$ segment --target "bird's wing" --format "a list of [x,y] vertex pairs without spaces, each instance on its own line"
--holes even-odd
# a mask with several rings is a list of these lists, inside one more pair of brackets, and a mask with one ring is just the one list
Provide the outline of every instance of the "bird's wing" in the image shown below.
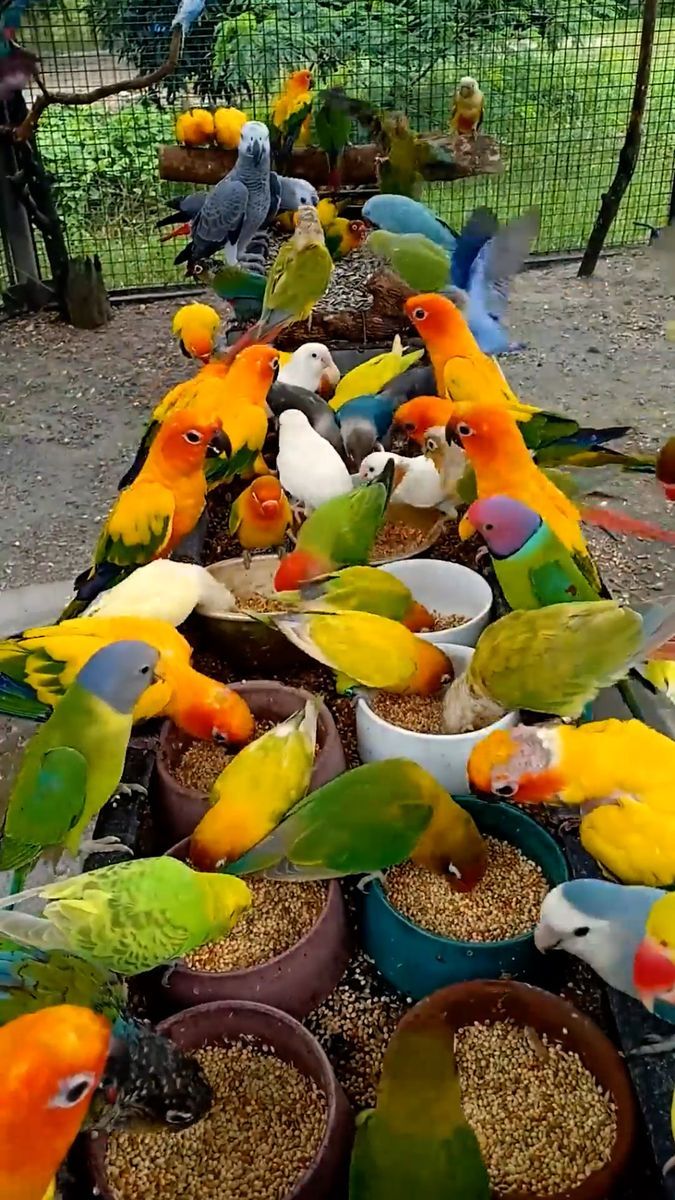
[[158,556],[169,541],[175,509],[175,498],[172,492],[161,484],[153,482],[136,482],[119,495],[97,545],[95,559],[96,563],[110,562],[120,566],[132,566]]
[[23,766],[11,795],[0,847],[0,870],[15,869],[33,864],[43,848],[60,846],[69,832],[81,817],[84,809],[87,781],[87,762],[77,750],[67,746],[50,749],[43,754],[37,746],[34,760],[29,746]]
[[248,201],[248,189],[244,183],[228,176],[220,182],[206,200],[193,224],[193,241],[203,256],[216,251],[227,244],[237,245],[246,216]]
[[497,218],[490,209],[482,207],[475,210],[469,218],[456,241],[452,255],[451,281],[454,286],[464,290],[468,289],[472,268],[477,257],[482,249],[496,234],[499,228]]
[[538,232],[540,220],[539,211],[533,208],[501,229],[487,241],[477,255],[471,270],[468,290],[470,295],[481,294],[486,311],[498,319],[504,316],[507,308],[510,281],[521,268],[530,250],[531,245]]

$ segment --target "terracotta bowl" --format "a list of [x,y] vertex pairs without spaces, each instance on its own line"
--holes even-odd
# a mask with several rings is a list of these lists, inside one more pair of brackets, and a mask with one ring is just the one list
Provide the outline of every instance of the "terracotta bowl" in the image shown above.
[[522,1191],[495,1194],[494,1200],[604,1200],[620,1180],[631,1153],[635,1135],[635,1103],[626,1068],[616,1049],[595,1023],[566,1001],[551,993],[527,984],[506,980],[478,980],[453,985],[434,993],[419,1003],[403,1018],[402,1025],[430,1013],[441,1014],[454,1030],[473,1023],[512,1019],[516,1024],[530,1026],[564,1047],[577,1053],[585,1066],[614,1101],[617,1113],[617,1137],[609,1162],[574,1188],[542,1197],[534,1193]]
[[[353,1118],[346,1098],[321,1047],[314,1037],[291,1016],[262,1004],[246,1002],[221,1002],[201,1005],[167,1019],[158,1026],[158,1031],[171,1038],[183,1051],[194,1051],[206,1045],[221,1046],[244,1037],[271,1048],[278,1058],[294,1066],[319,1086],[327,1099],[327,1122],[324,1137],[312,1162],[293,1188],[282,1200],[324,1200],[336,1194],[346,1178],[353,1133]],[[103,1200],[113,1200],[105,1172],[106,1137],[89,1138],[88,1163],[95,1194]]]
[[[172,772],[185,749],[194,740],[167,720],[162,727],[157,758],[157,769],[153,798],[157,849],[163,851],[190,836],[208,809],[207,795],[179,783]],[[268,720],[279,724],[303,708],[312,693],[272,681],[257,680],[232,685],[232,690],[242,695],[249,705],[257,721]],[[317,752],[309,790],[315,790],[346,770],[346,760],[335,722],[326,706],[322,703],[317,722]]]

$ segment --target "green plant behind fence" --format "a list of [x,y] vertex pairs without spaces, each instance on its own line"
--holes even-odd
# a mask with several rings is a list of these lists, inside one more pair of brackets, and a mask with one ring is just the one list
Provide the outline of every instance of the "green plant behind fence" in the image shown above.
[[[211,0],[199,26],[190,34],[179,72],[165,90],[141,99],[123,95],[90,108],[50,109],[39,126],[39,147],[53,181],[71,253],[99,252],[109,286],[155,285],[179,280],[182,274],[172,266],[177,244],[160,245],[154,225],[170,195],[181,189],[158,179],[157,146],[173,137],[174,114],[190,101],[236,103],[263,120],[286,71],[311,63],[320,85],[338,83],[378,104],[404,108],[417,130],[444,129],[457,78],[468,72],[478,77],[487,99],[485,129],[499,138],[507,167],[503,175],[428,187],[427,200],[448,220],[457,225],[476,203],[488,203],[504,218],[534,203],[543,209],[538,251],[579,250],[586,242],[603,190],[612,178],[631,102],[640,31],[639,12],[614,0],[540,0],[536,7],[522,0],[346,0],[258,0],[252,8],[240,0]],[[175,0],[68,0],[35,8],[23,38],[40,52],[49,84],[78,90],[156,66],[165,54]],[[659,18],[642,150],[636,174],[607,245],[619,246],[642,240],[635,219],[663,223],[667,217],[675,141],[675,17],[672,4]]]

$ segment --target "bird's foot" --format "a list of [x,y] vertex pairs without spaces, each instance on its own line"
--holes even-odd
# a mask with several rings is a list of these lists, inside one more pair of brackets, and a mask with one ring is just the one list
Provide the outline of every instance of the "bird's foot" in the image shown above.
[[292,520],[294,528],[298,528],[303,522],[307,515],[306,507],[300,502],[292,504]]
[[245,270],[255,274],[266,275],[266,260],[263,255],[246,253],[240,259],[238,265]]
[[374,871],[362,877],[357,884],[357,887],[360,891],[365,892],[369,884],[376,880],[383,884],[385,881],[385,874],[381,871]]
[[148,789],[143,785],[136,783],[121,783],[116,792],[114,798],[123,796],[128,797],[136,794],[143,798],[147,798],[148,794]]
[[243,564],[246,571],[250,569],[252,562],[252,556],[250,550],[244,550],[242,557]]
[[80,850],[85,853],[124,853],[133,858],[133,850],[127,846],[116,836],[112,835],[97,839],[89,839],[81,841]]
[[651,1055],[658,1055],[675,1050],[675,1035],[665,1038],[663,1038],[658,1035],[647,1035],[645,1042],[627,1052],[625,1057],[641,1057]]

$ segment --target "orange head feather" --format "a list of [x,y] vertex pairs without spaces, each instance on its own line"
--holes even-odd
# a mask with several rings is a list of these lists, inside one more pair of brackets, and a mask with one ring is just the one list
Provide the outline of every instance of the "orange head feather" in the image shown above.
[[527,772],[514,766],[514,760],[519,756],[520,748],[518,740],[510,730],[497,730],[489,734],[474,747],[469,758],[467,769],[470,788],[475,795],[510,799],[520,804],[538,804],[553,800],[566,784],[561,770],[553,766]]
[[458,441],[473,464],[479,466],[487,466],[498,457],[504,461],[508,459],[515,468],[532,461],[516,421],[512,415],[505,407],[466,401],[453,403],[446,427],[446,439]]
[[216,418],[206,421],[188,410],[183,410],[172,414],[163,422],[150,449],[146,463],[149,469],[167,466],[172,476],[187,475],[203,469],[204,461],[212,442],[217,452],[231,453],[231,445],[228,450],[229,439],[221,431],[220,421]]
[[282,511],[287,505],[285,494],[278,479],[270,474],[255,480],[240,497],[244,502],[248,515],[257,522],[268,523],[276,522],[280,518]]
[[248,741],[254,733],[255,722],[249,706],[240,694],[222,683],[204,675],[190,667],[172,670],[174,690],[166,712],[182,730],[199,739],[238,744]]
[[328,573],[332,568],[333,564],[319,555],[302,549],[296,549],[282,559],[274,577],[274,587],[276,591],[295,591],[304,583]]
[[289,93],[296,94],[311,90],[313,86],[313,77],[311,71],[307,69],[302,69],[291,73],[287,82],[286,89]]
[[431,642],[420,639],[416,639],[417,658],[415,675],[409,681],[405,690],[408,694],[431,695],[437,692],[450,675],[451,669],[447,657],[440,648]]
[[408,436],[420,445],[424,444],[425,435],[428,429],[446,426],[453,408],[453,402],[444,398],[433,396],[420,396],[406,402],[399,406],[394,415],[394,420],[397,425],[401,426]]
[[228,398],[239,403],[248,402],[264,407],[268,391],[278,374],[280,361],[278,351],[272,346],[256,343],[239,352],[230,367],[227,376],[227,388]]
[[439,390],[444,390],[443,369],[448,358],[455,355],[472,357],[481,353],[477,344],[462,313],[453,302],[446,297],[433,293],[414,295],[405,302],[404,309],[407,316],[417,330],[424,341],[431,358]]
[[431,630],[434,626],[434,619],[433,614],[418,602],[413,600],[402,621],[403,624],[412,632],[416,633],[425,630]]

